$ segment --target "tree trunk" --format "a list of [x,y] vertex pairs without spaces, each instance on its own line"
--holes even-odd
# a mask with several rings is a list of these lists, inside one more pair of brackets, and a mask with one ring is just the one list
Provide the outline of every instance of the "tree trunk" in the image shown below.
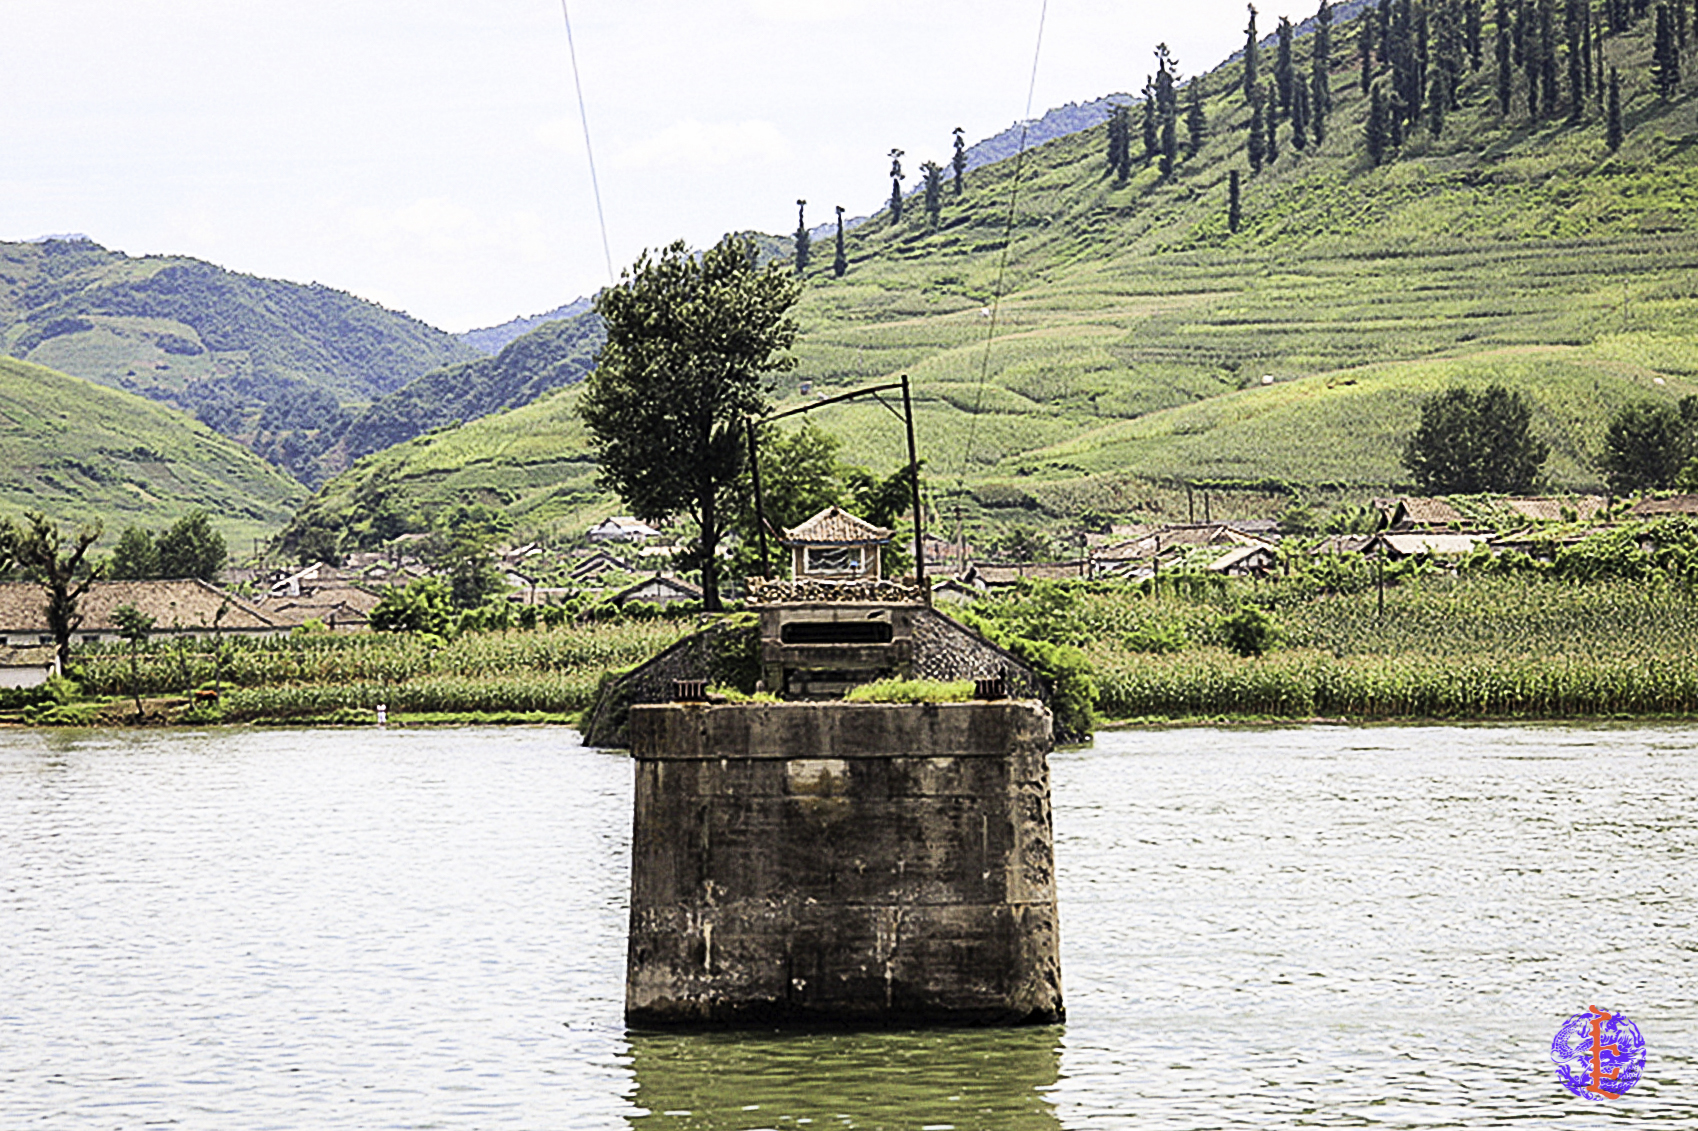
[[144,719],[144,715],[139,686],[139,672],[137,652],[138,642],[131,640],[131,674],[132,692],[136,707],[136,715],[138,723]]

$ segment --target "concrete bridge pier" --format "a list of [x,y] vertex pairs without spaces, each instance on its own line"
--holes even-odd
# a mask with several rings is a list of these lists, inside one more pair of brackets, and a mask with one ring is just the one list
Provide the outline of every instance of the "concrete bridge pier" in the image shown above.
[[1051,745],[1050,715],[1040,702],[1004,701],[930,705],[815,703],[642,705],[631,708],[630,731],[636,778],[626,1017],[636,1027],[809,1023],[892,1024],[1042,1024],[1063,1019],[1047,758]]

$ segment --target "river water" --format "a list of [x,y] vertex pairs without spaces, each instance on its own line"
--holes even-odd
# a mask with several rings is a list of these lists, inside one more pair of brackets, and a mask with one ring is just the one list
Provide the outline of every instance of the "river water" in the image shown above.
[[[1086,1128],[1698,1126],[1698,726],[1207,729],[1109,733],[1052,759],[1068,1024],[1031,1030],[674,1036],[627,1034],[620,1020],[632,769],[624,755],[584,749],[571,731],[528,728],[403,731],[9,732],[0,735],[0,1128],[629,1128],[641,1131],[777,1128],[1055,1129]],[[1574,1100],[1556,1083],[1548,1046],[1563,1018],[1594,1005],[1627,1013],[1650,1047],[1644,1080],[1622,1101]]]

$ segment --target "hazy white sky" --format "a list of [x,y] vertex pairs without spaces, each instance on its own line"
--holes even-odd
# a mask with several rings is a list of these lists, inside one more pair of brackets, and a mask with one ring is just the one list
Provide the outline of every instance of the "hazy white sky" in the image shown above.
[[[241,271],[343,288],[456,332],[544,311],[607,283],[560,0],[0,0],[0,32],[8,45],[0,144],[0,240],[76,231],[128,254],[190,254]],[[700,247],[730,229],[793,230],[798,197],[809,200],[808,222],[873,212],[887,195],[888,149],[903,147],[910,171],[929,158],[946,162],[955,125],[973,142],[1023,117],[1044,0],[568,0],[615,269],[678,237]],[[1033,111],[1141,87],[1155,43],[1168,42],[1187,74],[1214,65],[1240,46],[1246,15],[1243,0],[1049,0]],[[1308,3],[1258,5],[1260,31],[1313,14]]]

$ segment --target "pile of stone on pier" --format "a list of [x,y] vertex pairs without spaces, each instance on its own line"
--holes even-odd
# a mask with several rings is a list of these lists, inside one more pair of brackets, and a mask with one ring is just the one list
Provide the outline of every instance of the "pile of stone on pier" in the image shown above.
[[910,582],[868,579],[839,582],[809,579],[789,580],[749,579],[749,604],[834,603],[906,603],[923,601],[923,593],[920,587]]

